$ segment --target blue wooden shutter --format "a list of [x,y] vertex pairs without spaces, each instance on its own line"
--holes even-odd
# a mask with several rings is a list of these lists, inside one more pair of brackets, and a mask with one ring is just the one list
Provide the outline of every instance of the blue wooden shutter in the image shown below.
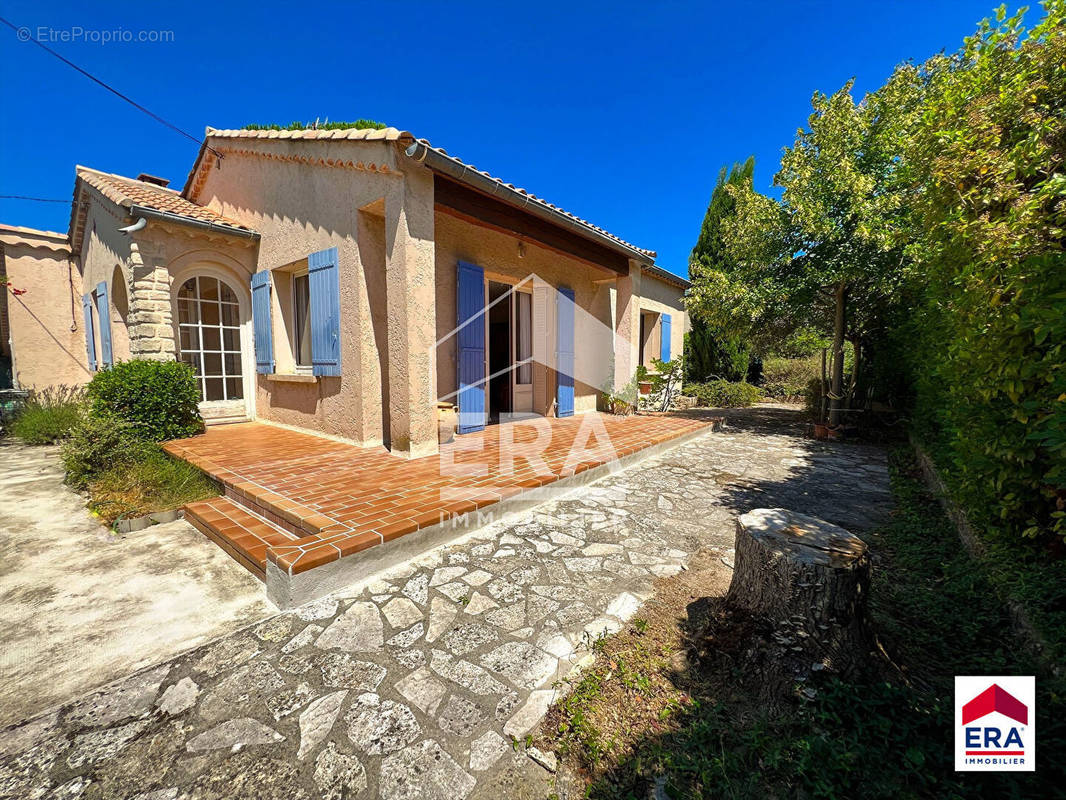
[[574,334],[575,312],[574,301],[575,295],[573,289],[561,288],[557,292],[557,352],[556,356],[557,394],[557,416],[562,417],[574,415],[574,379],[575,355]]
[[313,374],[320,376],[337,376],[341,375],[340,354],[340,316],[338,250],[334,247],[310,254],[308,258],[309,276],[311,343]]
[[661,314],[661,350],[660,359],[665,362],[671,361],[671,316],[668,314]]
[[84,322],[87,352],[87,359],[90,371],[95,371],[97,367],[95,345],[91,294],[83,294],[83,304]]
[[254,331],[254,343],[256,362],[256,372],[262,374],[270,374],[274,372],[274,363],[272,347],[271,310],[271,287],[269,271],[262,271],[254,274],[251,279],[253,323]]
[[458,407],[458,433],[466,433],[484,429],[486,421],[485,365],[485,299],[484,270],[477,266],[460,261],[458,265],[457,290]]
[[97,285],[95,294],[100,330],[101,356],[101,368],[107,368],[113,366],[113,355],[109,308],[108,288],[106,282],[102,282]]

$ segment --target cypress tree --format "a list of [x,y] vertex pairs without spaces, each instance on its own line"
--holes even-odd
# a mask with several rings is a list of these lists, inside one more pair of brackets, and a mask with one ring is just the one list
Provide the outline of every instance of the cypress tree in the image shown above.
[[[731,185],[742,186],[751,183],[754,170],[754,155],[742,163],[734,163],[731,168],[723,166],[718,175],[701,227],[700,234],[690,256],[689,265],[690,276],[694,283],[700,281],[705,270],[720,270],[729,273],[731,265],[723,237],[723,222],[736,214],[736,201],[726,187]],[[701,382],[713,377],[736,381],[746,379],[749,370],[750,345],[706,322],[697,311],[691,318],[692,329],[686,341],[686,381]]]

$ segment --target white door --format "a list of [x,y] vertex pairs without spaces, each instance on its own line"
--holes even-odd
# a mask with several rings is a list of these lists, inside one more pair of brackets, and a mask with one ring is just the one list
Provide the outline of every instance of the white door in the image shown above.
[[200,411],[206,421],[240,418],[246,415],[242,361],[240,309],[237,297],[232,288],[224,281],[210,275],[201,275],[187,280],[178,291],[177,300],[179,331],[179,359],[191,364],[196,374],[201,396]]
[[533,367],[532,292],[517,287],[512,294],[512,359],[514,366],[512,373],[512,394],[515,413],[533,413]]

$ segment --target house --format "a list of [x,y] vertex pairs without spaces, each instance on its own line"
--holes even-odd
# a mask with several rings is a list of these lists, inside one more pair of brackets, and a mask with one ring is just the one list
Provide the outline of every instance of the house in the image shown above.
[[15,388],[40,389],[55,385],[79,386],[91,378],[81,326],[82,283],[80,273],[71,257],[67,234],[5,225],[0,225],[0,280],[7,282],[0,294],[0,390]]
[[654,265],[655,254],[480,170],[413,135],[394,129],[208,130],[185,184],[179,192],[152,174],[124,177],[78,166],[68,234],[0,226],[0,270],[9,278],[0,317],[13,384],[25,388],[87,381],[94,372],[126,358],[178,358],[194,365],[199,379],[204,417],[211,423],[255,419],[328,435],[364,446],[383,445],[399,456],[416,457],[438,453],[438,401],[458,404],[460,432],[473,431],[511,415],[567,416],[594,410],[605,385],[624,386],[639,364],[680,354],[688,324],[682,298],[688,282]]

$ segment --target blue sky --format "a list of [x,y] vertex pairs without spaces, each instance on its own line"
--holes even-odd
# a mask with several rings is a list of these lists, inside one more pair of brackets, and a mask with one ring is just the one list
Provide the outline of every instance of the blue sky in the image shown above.
[[[52,42],[54,49],[183,129],[201,138],[204,128],[299,120],[375,118],[423,138],[640,246],[659,251],[659,265],[683,275],[719,167],[755,154],[757,188],[768,189],[782,149],[805,122],[813,90],[833,91],[854,75],[859,93],[877,87],[900,61],[955,48],[993,8],[993,2],[881,2],[625,3],[348,2],[327,13],[310,3],[111,4],[87,10],[84,3],[3,2],[0,14],[29,30],[173,31],[168,43]],[[172,132],[4,28],[0,30],[0,81],[6,96],[0,122],[0,193],[69,199],[77,163],[132,176],[142,171],[164,176],[181,188],[198,145]],[[70,206],[0,199],[0,222],[66,231]]]

